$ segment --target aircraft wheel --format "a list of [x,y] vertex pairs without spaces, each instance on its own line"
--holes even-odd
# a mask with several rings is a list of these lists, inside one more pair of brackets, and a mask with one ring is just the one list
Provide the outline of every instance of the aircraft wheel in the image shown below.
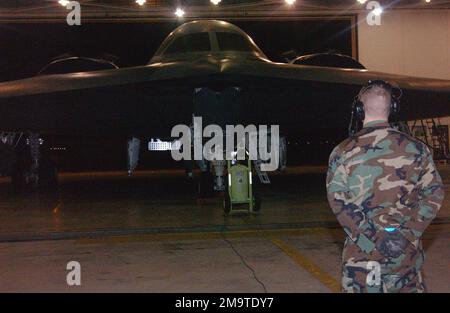
[[261,183],[255,177],[253,187],[253,211],[256,212],[260,212],[261,208]]
[[259,193],[255,192],[253,196],[254,198],[254,202],[253,211],[256,212],[260,212],[261,208],[261,197]]
[[208,172],[201,172],[200,178],[199,179],[198,190],[198,194],[200,198],[205,197],[209,197],[213,195],[214,191],[214,179],[212,175]]
[[224,197],[223,204],[224,213],[225,215],[229,215],[231,211],[231,200],[228,192],[226,190],[226,193]]

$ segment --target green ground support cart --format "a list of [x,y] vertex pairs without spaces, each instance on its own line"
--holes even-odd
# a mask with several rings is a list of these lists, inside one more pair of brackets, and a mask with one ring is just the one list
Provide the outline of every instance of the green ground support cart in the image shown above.
[[252,175],[252,161],[248,159],[241,161],[235,160],[227,160],[227,170],[228,174],[227,189],[223,203],[224,211],[225,215],[229,215],[235,213],[255,213],[260,211],[261,203],[259,194],[255,193]]

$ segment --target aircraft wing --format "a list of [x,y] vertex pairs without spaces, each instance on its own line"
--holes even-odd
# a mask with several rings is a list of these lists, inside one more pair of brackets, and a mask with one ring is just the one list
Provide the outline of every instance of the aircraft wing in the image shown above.
[[350,69],[291,64],[268,62],[255,65],[253,62],[242,63],[237,63],[230,61],[225,61],[222,66],[223,72],[240,74],[244,73],[255,76],[264,76],[274,78],[311,81],[342,84],[356,85],[360,86],[365,84],[368,80],[381,79],[395,83],[402,89],[411,90],[418,90],[448,93],[450,92],[450,80],[446,80],[416,77],[392,74],[361,69]]
[[[345,127],[348,123],[351,104],[360,87],[372,79],[382,79],[398,85],[403,90],[401,116],[404,120],[444,116],[450,115],[450,81],[388,74],[364,70],[329,68],[237,59],[218,59],[211,58],[197,61],[162,63],[136,67],[101,71],[40,76],[11,82],[0,83],[0,123],[2,129],[11,130],[25,129],[30,130],[81,132],[103,131],[138,132],[143,129],[147,132],[163,129],[167,132],[175,124],[188,123],[192,115],[193,89],[199,87],[207,87],[214,84],[242,87],[239,103],[236,122],[259,124],[279,124],[292,129]],[[220,113],[228,107],[221,107],[211,104],[209,113]]]
[[[270,62],[260,64],[227,62],[223,64],[223,72],[232,75],[246,75],[245,81],[264,80],[269,81],[266,86],[277,86],[284,88],[286,92],[295,93],[298,105],[304,103],[319,104],[328,109],[323,114],[329,116],[344,111],[348,114],[354,98],[362,86],[370,80],[382,79],[402,89],[400,119],[407,120],[446,116],[450,116],[450,80],[446,80],[406,76],[359,69],[348,69],[276,63]],[[304,84],[305,88],[298,88]]]
[[43,75],[15,81],[0,83],[0,99],[13,98],[18,98],[28,96],[60,93],[80,90],[99,89],[106,87],[129,85],[152,82],[156,81],[173,80],[184,78],[191,78],[197,76],[206,76],[217,72],[215,65],[207,62],[172,62],[125,68],[87,72],[60,74]]

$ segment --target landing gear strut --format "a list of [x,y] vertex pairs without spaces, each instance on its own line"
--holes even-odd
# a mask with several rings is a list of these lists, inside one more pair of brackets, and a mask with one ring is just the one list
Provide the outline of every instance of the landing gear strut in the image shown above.
[[128,140],[127,145],[127,162],[128,176],[131,176],[137,166],[139,161],[140,143],[140,139],[136,138],[137,137],[133,137]]
[[26,143],[30,146],[31,165],[28,178],[28,182],[34,187],[39,187],[40,172],[41,150],[41,145],[43,144],[43,140],[40,138],[38,133],[31,133]]
[[215,173],[214,180],[214,191],[219,192],[224,192],[225,190],[225,184],[224,173],[226,164],[226,160],[215,160],[211,162],[214,168],[214,175]]
[[45,187],[57,187],[57,170],[47,150],[43,149],[44,141],[39,135],[38,133],[30,133],[29,137],[25,141],[25,145],[20,143],[16,147],[14,163],[11,176],[11,181],[14,189],[19,190],[27,186],[31,186],[32,188]]

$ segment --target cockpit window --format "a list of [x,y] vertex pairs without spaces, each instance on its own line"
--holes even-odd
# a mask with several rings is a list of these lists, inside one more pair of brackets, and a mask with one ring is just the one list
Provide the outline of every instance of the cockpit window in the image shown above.
[[192,52],[211,51],[211,47],[209,37],[209,33],[205,32],[200,33],[196,33],[184,35],[178,38],[169,46],[165,52],[166,54],[177,53]]
[[240,34],[233,33],[227,32],[218,32],[216,33],[219,49],[222,51],[240,51],[251,52],[255,50],[254,46],[250,42],[246,37]]

